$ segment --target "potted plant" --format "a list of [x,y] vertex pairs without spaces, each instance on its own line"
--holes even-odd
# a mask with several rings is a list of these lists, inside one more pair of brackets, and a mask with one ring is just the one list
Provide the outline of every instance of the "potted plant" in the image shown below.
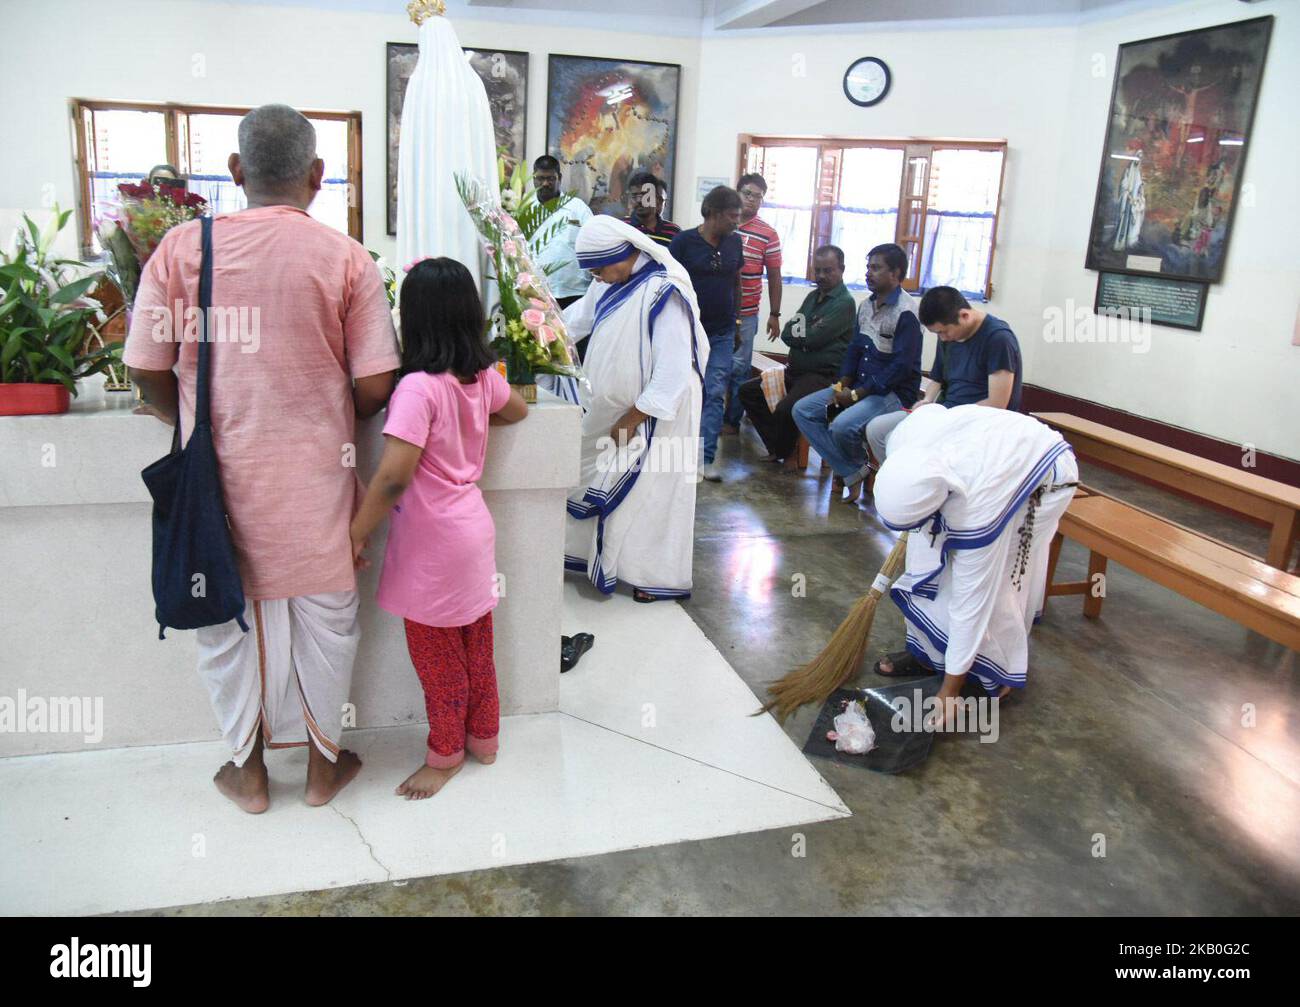
[[57,205],[44,232],[25,214],[12,251],[0,251],[0,415],[57,414],[68,410],[69,396],[77,394],[76,381],[100,372],[120,358],[120,346],[86,349],[87,333],[104,321],[99,303],[86,295],[102,278],[101,271],[79,276],[75,270],[81,263],[52,257],[51,250],[73,211],[59,211]]

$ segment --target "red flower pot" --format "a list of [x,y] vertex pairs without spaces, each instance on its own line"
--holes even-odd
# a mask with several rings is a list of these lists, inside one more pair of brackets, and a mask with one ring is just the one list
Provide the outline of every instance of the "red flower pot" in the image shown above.
[[37,383],[0,383],[0,416],[50,414],[65,413],[69,409],[70,397],[68,389],[63,384]]

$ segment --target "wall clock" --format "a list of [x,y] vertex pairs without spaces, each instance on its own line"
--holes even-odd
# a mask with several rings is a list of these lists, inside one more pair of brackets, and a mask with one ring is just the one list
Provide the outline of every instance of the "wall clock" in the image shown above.
[[847,98],[856,105],[863,107],[870,107],[882,101],[889,92],[892,80],[890,70],[884,61],[875,57],[865,57],[857,60],[846,70],[843,81],[843,89]]

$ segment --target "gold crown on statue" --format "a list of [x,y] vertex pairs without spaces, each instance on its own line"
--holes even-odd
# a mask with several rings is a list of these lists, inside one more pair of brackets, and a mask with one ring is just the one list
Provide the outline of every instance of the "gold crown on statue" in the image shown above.
[[411,0],[406,9],[411,20],[418,26],[431,17],[445,15],[446,7],[444,0]]

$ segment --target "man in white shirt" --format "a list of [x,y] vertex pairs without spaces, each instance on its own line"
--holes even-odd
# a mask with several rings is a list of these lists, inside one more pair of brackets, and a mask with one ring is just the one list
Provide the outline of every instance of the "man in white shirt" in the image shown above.
[[533,163],[533,181],[539,203],[555,205],[536,232],[529,249],[535,266],[545,273],[550,291],[563,309],[586,293],[591,281],[591,275],[578,265],[574,244],[581,226],[593,217],[592,211],[580,198],[561,195],[561,165],[557,159],[549,155],[542,155]]

